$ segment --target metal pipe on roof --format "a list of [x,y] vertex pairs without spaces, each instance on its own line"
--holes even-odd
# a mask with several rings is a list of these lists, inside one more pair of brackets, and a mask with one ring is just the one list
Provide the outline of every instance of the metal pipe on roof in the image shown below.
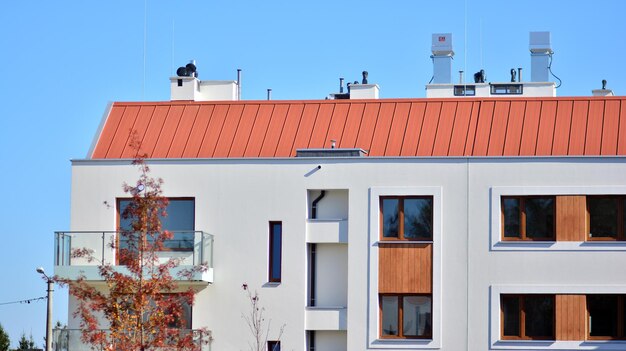
[[241,73],[242,69],[237,69],[237,100],[241,100]]
[[521,82],[522,82],[522,68],[520,68],[522,67],[518,68],[518,81]]
[[271,95],[272,89],[269,89],[268,87],[267,92],[267,100],[271,100]]
[[341,77],[339,79],[340,84],[339,85],[339,93],[343,93],[344,89],[344,79],[345,78]]

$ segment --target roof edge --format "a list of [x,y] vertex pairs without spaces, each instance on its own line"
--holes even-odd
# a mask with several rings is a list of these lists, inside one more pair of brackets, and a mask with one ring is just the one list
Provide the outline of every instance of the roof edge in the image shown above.
[[100,138],[105,125],[107,121],[113,106],[116,103],[109,101],[105,109],[98,127],[86,156],[87,159],[92,159],[97,144]]

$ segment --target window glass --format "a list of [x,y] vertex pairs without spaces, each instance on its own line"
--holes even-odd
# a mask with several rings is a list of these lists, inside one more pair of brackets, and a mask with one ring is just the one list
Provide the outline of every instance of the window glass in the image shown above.
[[431,298],[428,296],[403,296],[403,336],[427,336],[431,335]]
[[589,320],[589,336],[606,336],[613,337],[617,336],[617,327],[618,323],[617,319],[618,303],[618,297],[614,295],[587,295],[587,304]]
[[538,198],[532,197],[525,199],[526,229],[526,237],[531,238],[546,238],[554,236],[554,198]]
[[398,336],[398,296],[382,296],[382,336]]
[[590,238],[612,237],[616,239],[617,235],[618,212],[617,199],[609,197],[587,197],[589,216]]
[[[188,251],[193,250],[194,240],[195,204],[193,199],[169,199],[168,205],[165,210],[166,216],[159,214],[162,230],[172,231],[173,237],[164,242],[164,248],[169,250],[184,251]],[[131,225],[134,220],[133,218],[123,218],[121,214],[125,211],[126,207],[133,201],[130,199],[119,199],[119,212],[120,230],[131,230]],[[124,243],[120,243],[121,247],[125,247]]]
[[501,305],[503,317],[503,336],[521,336],[520,325],[520,298],[516,296],[509,296],[503,295],[501,298]]
[[406,198],[404,201],[404,238],[411,239],[432,239],[432,223],[433,213],[432,198]]
[[270,227],[270,281],[275,282],[281,282],[281,265],[282,235],[282,222],[271,222]]
[[390,237],[398,237],[399,229],[399,199],[395,198],[391,198],[382,200],[383,222],[383,237],[389,238]]
[[268,341],[268,351],[280,351],[280,341]]
[[519,198],[504,198],[502,202],[503,211],[504,215],[504,237],[513,238],[517,238],[521,237],[520,222],[520,202]]
[[532,338],[548,338],[554,336],[554,298],[550,296],[534,296],[526,296],[524,301],[525,323],[525,335]]

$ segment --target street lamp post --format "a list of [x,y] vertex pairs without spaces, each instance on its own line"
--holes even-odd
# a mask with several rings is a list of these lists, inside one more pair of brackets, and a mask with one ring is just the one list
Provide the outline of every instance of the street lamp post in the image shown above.
[[46,279],[47,283],[47,308],[46,331],[46,351],[52,351],[52,314],[53,292],[53,287],[54,281],[47,275],[42,267],[39,267],[35,270],[39,273]]

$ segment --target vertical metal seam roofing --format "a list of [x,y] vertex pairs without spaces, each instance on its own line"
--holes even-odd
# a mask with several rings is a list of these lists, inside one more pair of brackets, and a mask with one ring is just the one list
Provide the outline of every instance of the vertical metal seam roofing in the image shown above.
[[131,132],[135,132],[149,158],[224,158],[293,157],[297,148],[329,148],[331,139],[335,140],[338,148],[362,148],[374,156],[394,157],[400,156],[541,156],[626,155],[626,97],[545,97],[538,98],[393,99],[359,100],[264,101],[177,102],[117,102],[112,104],[97,135],[89,159],[109,159],[134,158],[134,152],[128,146],[131,136]]

